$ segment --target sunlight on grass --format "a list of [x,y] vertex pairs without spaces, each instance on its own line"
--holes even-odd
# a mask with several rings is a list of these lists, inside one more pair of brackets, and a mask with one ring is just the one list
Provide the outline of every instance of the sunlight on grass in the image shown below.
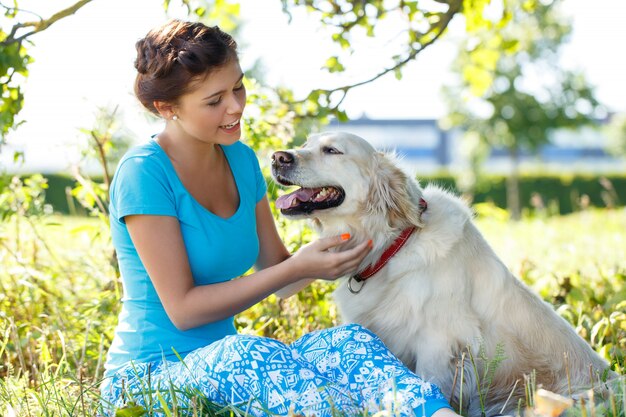
[[[44,216],[40,217],[8,217],[0,225],[0,415],[29,416],[95,416],[99,407],[98,386],[102,377],[102,365],[117,318],[121,288],[107,228],[102,221],[88,218]],[[483,208],[478,211],[477,226],[511,270],[528,283],[586,338],[599,353],[612,362],[615,369],[622,374],[626,349],[626,261],[624,254],[626,239],[626,210],[593,210],[560,217],[529,218],[517,223],[510,222],[500,213]],[[336,309],[329,295],[335,285],[319,282],[289,300],[278,300],[273,296],[237,316],[236,323],[241,332],[274,337],[288,342],[311,330],[328,327],[338,323]],[[619,381],[611,387],[609,400],[589,407],[589,400],[566,415],[589,415],[624,416],[625,382]],[[302,230],[302,223],[281,224],[288,248],[294,249],[314,237],[309,230]],[[235,409],[218,407],[208,414],[234,415]],[[123,415],[140,416],[143,408],[126,408]],[[173,416],[185,415],[178,411]]]
[[560,276],[577,273],[593,276],[601,272],[601,268],[613,269],[626,267],[626,211],[622,208],[614,210],[595,210],[557,217],[541,218],[532,218],[516,223],[506,223],[494,218],[479,218],[477,222],[479,228],[501,258],[518,277],[530,264],[538,273],[553,273],[557,271]]

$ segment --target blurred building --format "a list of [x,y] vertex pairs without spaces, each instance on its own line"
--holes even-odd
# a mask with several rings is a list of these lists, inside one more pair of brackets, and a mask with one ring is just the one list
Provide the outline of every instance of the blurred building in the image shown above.
[[[402,119],[371,119],[364,117],[346,122],[332,121],[325,130],[346,131],[360,136],[367,140],[379,150],[394,151],[400,159],[400,163],[410,172],[419,173],[430,173],[441,170],[460,171],[467,167],[466,153],[463,149],[462,133],[459,129],[445,130],[440,128],[437,120],[431,119],[418,120]],[[536,155],[528,152],[521,152],[520,169],[527,171],[589,173],[611,173],[626,172],[626,161],[610,154],[607,150],[607,139],[600,130],[588,127],[577,130],[559,130],[552,135],[550,144],[542,147]],[[484,167],[487,172],[506,173],[510,171],[511,161],[505,149],[493,149]]]
[[[401,164],[409,173],[431,173],[442,170],[457,172],[468,168],[464,148],[467,144],[460,130],[447,130],[441,129],[436,119],[371,119],[363,117],[343,123],[333,120],[324,130],[337,130],[350,132],[363,137],[379,149],[394,152],[398,155]],[[607,150],[607,139],[599,129],[585,128],[579,130],[561,130],[554,133],[550,144],[543,147],[537,155],[522,152],[521,161],[521,169],[525,171],[587,173],[626,173],[626,160],[611,155]],[[101,170],[100,166],[94,161],[87,162],[83,160],[79,144],[74,144],[33,141],[24,141],[16,144],[10,143],[3,146],[0,153],[0,172],[19,173],[50,173],[71,172],[71,166],[80,165],[84,172],[98,174]],[[496,173],[506,173],[510,171],[511,162],[505,149],[493,149],[485,165],[486,171]],[[14,161],[14,152],[22,152],[25,156],[24,160]]]

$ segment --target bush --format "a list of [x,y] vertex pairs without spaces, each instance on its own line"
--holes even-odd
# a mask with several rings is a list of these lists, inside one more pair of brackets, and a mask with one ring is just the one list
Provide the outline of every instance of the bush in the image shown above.
[[[626,175],[613,175],[601,176],[580,174],[576,175],[566,174],[562,175],[548,174],[525,174],[520,177],[520,199],[523,210],[532,212],[548,210],[550,214],[566,214],[590,207],[614,207],[623,205],[626,201]],[[468,196],[473,203],[490,202],[501,208],[506,208],[506,177],[501,175],[488,175],[478,185],[475,191]],[[461,193],[453,176],[446,174],[441,174],[428,177],[419,177],[420,181],[423,187],[426,183],[433,182],[453,191]]]

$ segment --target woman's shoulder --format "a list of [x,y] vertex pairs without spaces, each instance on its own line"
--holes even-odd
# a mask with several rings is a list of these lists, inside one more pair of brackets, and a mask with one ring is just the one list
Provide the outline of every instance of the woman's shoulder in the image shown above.
[[118,165],[118,169],[122,166],[129,163],[127,162],[132,160],[135,164],[160,165],[163,163],[159,145],[153,140],[149,140],[149,141],[135,145],[128,150],[120,160]]
[[167,169],[159,146],[155,141],[151,140],[150,141],[136,145],[130,148],[119,161],[114,178],[131,177],[158,177],[167,176]]
[[149,159],[158,159],[159,145],[152,139],[148,141],[143,143],[137,144],[128,149],[120,161],[120,164],[130,159],[136,158]]

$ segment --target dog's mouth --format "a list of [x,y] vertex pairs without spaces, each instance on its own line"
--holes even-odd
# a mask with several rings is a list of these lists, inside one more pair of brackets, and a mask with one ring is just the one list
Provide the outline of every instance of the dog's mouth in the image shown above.
[[[334,186],[324,186],[320,187],[302,187],[295,191],[279,197],[275,200],[276,207],[280,209],[282,214],[287,215],[296,215],[309,214],[317,210],[329,209],[341,205],[345,197],[345,192],[340,187]],[[277,175],[276,179],[280,184],[289,186],[296,185],[287,180],[283,177]]]

